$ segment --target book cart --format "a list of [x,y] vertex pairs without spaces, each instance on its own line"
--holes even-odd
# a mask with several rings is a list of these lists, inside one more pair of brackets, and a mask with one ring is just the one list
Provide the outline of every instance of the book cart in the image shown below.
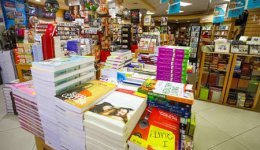
[[224,105],[225,105],[242,108],[245,109],[254,109],[256,106],[259,99],[260,91],[260,83],[259,85],[260,77],[259,71],[260,67],[260,56],[258,55],[233,54],[233,59],[229,75],[229,77],[226,89],[226,93],[224,99]]
[[233,55],[228,53],[203,52],[202,53],[201,62],[199,68],[199,75],[197,87],[195,97],[196,95],[196,99],[218,103],[222,104],[224,99],[226,88],[228,81],[229,73],[232,61]]

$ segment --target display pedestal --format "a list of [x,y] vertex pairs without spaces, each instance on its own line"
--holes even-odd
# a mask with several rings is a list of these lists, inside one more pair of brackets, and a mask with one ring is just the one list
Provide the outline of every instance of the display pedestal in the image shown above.
[[35,136],[35,141],[37,149],[38,150],[54,150],[52,148],[45,144],[44,140],[43,140],[39,137]]

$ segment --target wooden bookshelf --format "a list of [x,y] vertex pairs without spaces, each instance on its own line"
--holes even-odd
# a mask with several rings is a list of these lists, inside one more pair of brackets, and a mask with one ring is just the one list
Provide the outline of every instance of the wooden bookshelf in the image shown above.
[[[200,59],[199,73],[199,77],[197,86],[195,95],[196,97],[196,99],[202,100],[204,100],[200,98],[200,92],[201,88],[206,87],[207,87],[209,91],[208,93],[208,99],[203,101],[213,102],[211,101],[209,99],[210,88],[212,88],[213,87],[221,89],[221,95],[219,99],[219,102],[215,102],[213,103],[217,103],[222,104],[223,103],[226,90],[227,85],[228,83],[229,73],[233,57],[233,55],[231,54],[224,53],[206,52],[202,52],[201,61]],[[225,68],[227,69],[223,70],[214,70],[215,72],[213,73],[221,73],[222,75],[225,74],[223,84],[223,86],[219,87],[218,86],[214,86],[202,85],[203,76],[206,60],[205,62],[206,56],[207,55],[213,55],[210,57],[215,57],[219,55],[227,55],[228,59],[227,62],[228,62]],[[208,77],[212,72],[213,74],[212,69],[209,69],[207,72],[209,71]],[[216,56],[213,56],[214,55]],[[207,81],[208,83],[208,80]]]
[[[245,57],[245,59],[259,58],[260,61],[260,56],[254,55],[235,54],[234,54],[233,58],[232,63],[230,70],[227,86],[225,95],[224,100],[224,105],[235,107],[239,108],[252,110],[255,109],[256,106],[258,102],[260,95],[260,88],[259,79],[256,81],[258,81],[258,85],[256,89],[256,92],[253,99],[252,106],[253,107],[245,107],[245,104],[244,107],[238,107],[237,104],[239,102],[236,102],[236,104],[230,104],[228,103],[230,91],[236,91],[236,93],[246,93],[246,94],[250,93],[249,95],[253,93],[248,92],[249,87],[244,89],[247,89],[245,90],[240,90],[238,86],[236,89],[232,89],[231,86],[232,86],[233,78],[237,61],[239,57]],[[238,77],[238,83],[240,79],[247,80],[252,80],[252,75],[250,79],[244,79],[240,77],[239,79]],[[246,97],[246,100],[248,100],[248,97]]]
[[54,150],[46,144],[45,144],[44,140],[39,137],[35,136],[35,142],[37,149],[38,150]]

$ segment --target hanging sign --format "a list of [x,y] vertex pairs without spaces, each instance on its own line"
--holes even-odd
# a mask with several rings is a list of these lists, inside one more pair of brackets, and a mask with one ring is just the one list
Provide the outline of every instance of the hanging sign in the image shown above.
[[231,0],[229,6],[228,14],[228,18],[240,17],[238,16],[240,15],[243,13],[245,6],[246,0]]
[[173,14],[180,13],[180,0],[173,0],[175,1],[171,4],[169,4],[168,10],[168,14]]
[[160,0],[160,3],[164,3],[169,2],[169,0]]
[[215,6],[214,12],[213,23],[220,23],[224,22],[226,10],[227,8],[227,4],[221,4],[223,5],[219,5]]
[[247,9],[249,9],[260,8],[260,0],[248,0]]

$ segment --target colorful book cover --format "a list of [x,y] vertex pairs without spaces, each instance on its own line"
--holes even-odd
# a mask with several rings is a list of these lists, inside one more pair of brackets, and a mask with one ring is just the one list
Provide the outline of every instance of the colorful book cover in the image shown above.
[[95,80],[87,82],[86,83],[76,88],[62,93],[55,96],[60,100],[69,104],[73,107],[77,108],[81,110],[81,112],[83,111],[93,103],[97,100],[101,98],[111,92],[115,90],[116,87],[117,86],[111,83]]
[[118,89],[112,93],[95,105],[91,108],[89,110],[87,113],[92,113],[90,112],[106,117],[103,120],[107,119],[114,123],[119,124],[125,124],[129,121],[131,120],[131,119],[141,107],[145,100],[145,98],[135,94],[135,92],[130,90],[120,89]]
[[174,150],[174,149],[178,150],[179,148],[179,130],[180,118],[174,114],[168,113],[157,108],[147,107],[141,118],[136,126],[133,131],[129,139],[132,142],[141,147],[151,150]]

